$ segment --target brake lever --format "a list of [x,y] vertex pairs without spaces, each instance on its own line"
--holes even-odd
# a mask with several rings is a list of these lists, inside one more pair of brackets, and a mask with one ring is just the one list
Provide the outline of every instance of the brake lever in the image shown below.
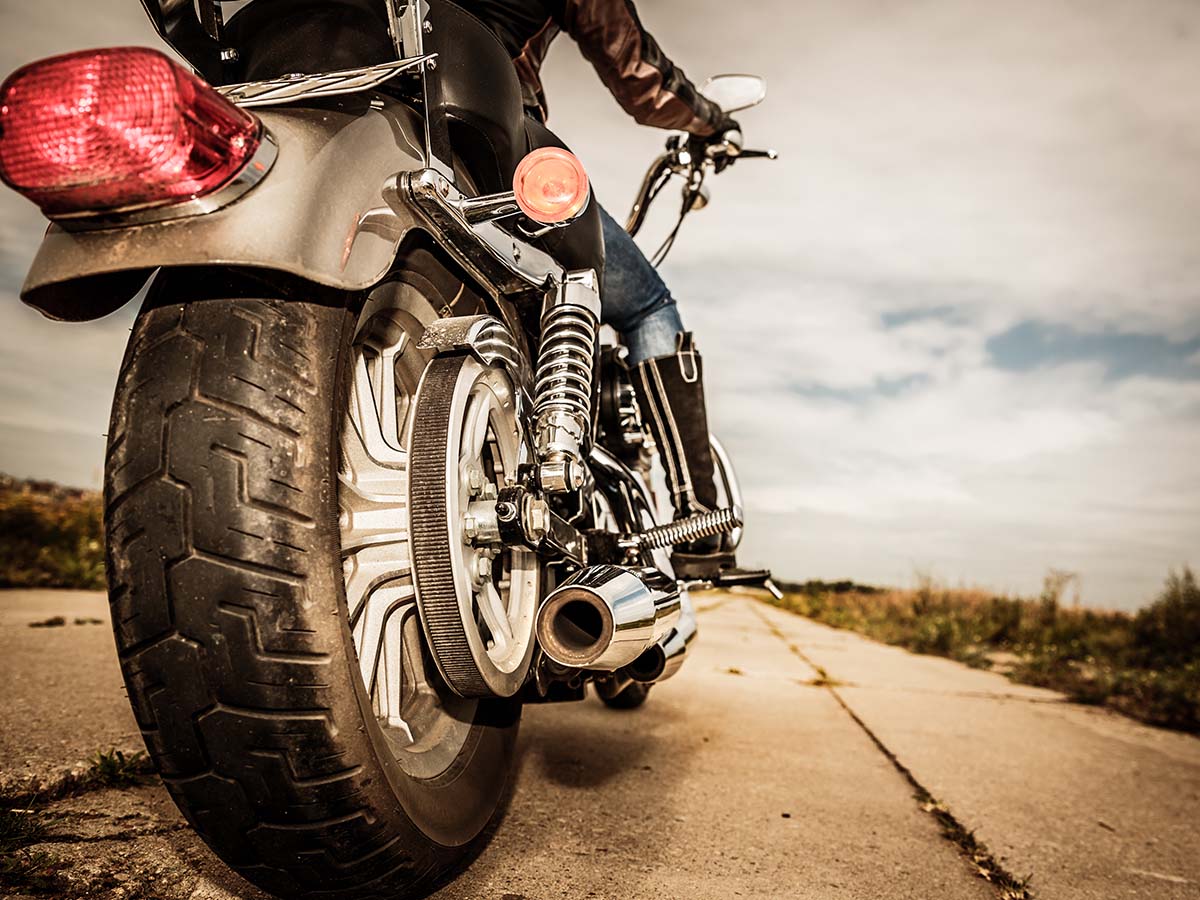
[[778,153],[772,149],[766,150],[742,150],[737,158],[740,159],[763,159],[774,160],[778,159]]

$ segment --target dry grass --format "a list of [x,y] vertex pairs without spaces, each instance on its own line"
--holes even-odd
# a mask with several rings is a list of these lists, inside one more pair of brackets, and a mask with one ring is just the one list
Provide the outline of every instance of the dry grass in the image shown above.
[[1152,724],[1200,734],[1200,588],[1190,570],[1170,575],[1157,601],[1135,614],[1066,607],[1060,602],[1070,579],[1062,573],[1052,572],[1039,599],[1001,597],[982,590],[944,588],[925,578],[915,590],[876,589],[846,582],[787,585],[782,607],[836,627],[849,629],[917,652],[946,656],[980,668],[997,668],[1016,680],[1059,690],[1078,702],[1103,705]]
[[104,585],[101,497],[97,493],[74,490],[47,483],[17,481],[6,476],[0,476],[0,587],[53,587],[101,589]]
[[0,886],[35,895],[61,896],[64,883],[61,872],[61,863],[51,854],[34,846],[45,837],[46,823],[43,813],[34,807],[11,808],[0,805]]

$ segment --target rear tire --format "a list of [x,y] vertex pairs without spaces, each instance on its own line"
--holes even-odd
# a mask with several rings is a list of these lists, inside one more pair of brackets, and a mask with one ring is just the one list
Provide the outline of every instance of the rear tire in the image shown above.
[[254,884],[283,897],[400,898],[423,896],[474,851],[505,797],[520,713],[515,700],[480,700],[474,708],[469,734],[449,765],[432,777],[414,777],[399,766],[381,730],[359,669],[348,621],[338,520],[338,441],[346,406],[346,373],[357,316],[338,306],[268,299],[213,299],[145,308],[135,324],[118,381],[111,422],[105,481],[108,578],[113,625],[128,693],[145,741],[169,791],[189,822],[223,860]]

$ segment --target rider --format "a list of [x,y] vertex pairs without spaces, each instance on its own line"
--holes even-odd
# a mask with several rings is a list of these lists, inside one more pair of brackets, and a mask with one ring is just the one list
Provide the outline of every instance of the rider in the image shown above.
[[[458,5],[475,14],[496,33],[509,51],[520,79],[527,113],[544,123],[548,111],[539,72],[551,41],[563,30],[572,37],[620,105],[640,124],[689,132],[695,145],[722,142],[727,132],[738,130],[738,124],[711,101],[703,97],[642,26],[631,0],[457,0]],[[660,450],[677,517],[710,511],[718,506],[702,379],[702,363],[690,332],[686,332],[670,290],[627,232],[602,207],[600,211],[606,253],[602,320],[622,334],[640,407]],[[721,553],[719,536],[674,547],[673,562],[678,575],[702,578],[734,565],[732,553]]]

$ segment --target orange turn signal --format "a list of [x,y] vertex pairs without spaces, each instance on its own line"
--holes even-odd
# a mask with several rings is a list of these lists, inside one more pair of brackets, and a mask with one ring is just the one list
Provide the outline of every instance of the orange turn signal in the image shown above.
[[513,186],[516,201],[524,215],[542,224],[555,224],[567,221],[578,215],[587,205],[590,195],[588,177],[580,161],[568,151],[555,147],[544,147],[531,152],[521,160],[514,175]]

